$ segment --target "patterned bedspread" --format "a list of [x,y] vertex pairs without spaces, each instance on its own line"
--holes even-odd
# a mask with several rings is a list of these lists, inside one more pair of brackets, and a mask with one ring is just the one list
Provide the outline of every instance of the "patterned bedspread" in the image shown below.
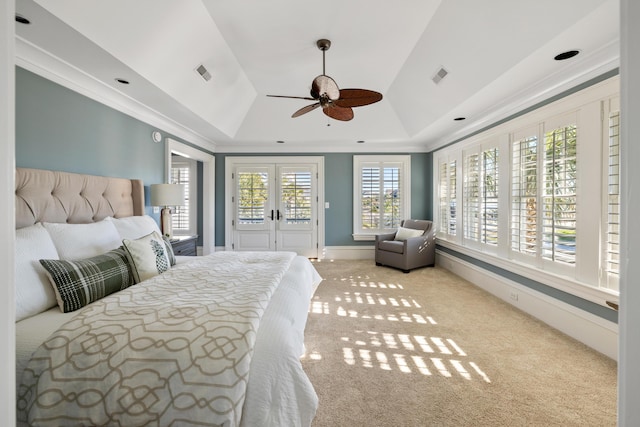
[[278,252],[220,252],[171,269],[165,273],[91,304],[53,334],[36,352],[24,373],[18,399],[18,413],[28,413],[28,425],[95,425],[126,426],[209,425],[238,426],[240,422],[254,343],[262,314],[295,254]]

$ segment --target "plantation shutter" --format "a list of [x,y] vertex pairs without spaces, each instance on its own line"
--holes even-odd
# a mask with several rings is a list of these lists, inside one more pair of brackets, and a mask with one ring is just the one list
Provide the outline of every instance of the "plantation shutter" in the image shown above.
[[577,129],[575,125],[571,125],[545,132],[545,145],[543,163],[542,230],[542,257],[554,261],[569,264],[575,264],[576,240],[576,180],[577,158]]
[[513,142],[512,175],[511,229],[511,250],[524,254],[535,256],[537,249],[537,213],[538,149],[537,136],[530,136],[517,141]]
[[620,183],[620,115],[619,111],[611,113],[609,117],[608,160],[608,190],[607,213],[606,257],[605,269],[608,274],[619,276],[619,233]]

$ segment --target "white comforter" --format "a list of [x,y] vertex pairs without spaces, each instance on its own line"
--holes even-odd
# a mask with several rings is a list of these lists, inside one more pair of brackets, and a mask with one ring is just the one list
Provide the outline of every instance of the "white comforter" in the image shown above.
[[[38,425],[81,423],[121,425],[168,425],[172,422],[203,425],[300,426],[309,425],[317,407],[317,398],[299,362],[303,344],[303,332],[309,301],[319,277],[308,260],[285,253],[269,253],[223,252],[177,267],[162,275],[92,304],[56,333],[36,353],[25,373],[19,395],[18,410],[27,409],[31,421],[40,420]],[[225,323],[211,313],[222,313]],[[64,389],[60,383],[70,383],[73,387]],[[123,345],[123,336],[132,337]]]

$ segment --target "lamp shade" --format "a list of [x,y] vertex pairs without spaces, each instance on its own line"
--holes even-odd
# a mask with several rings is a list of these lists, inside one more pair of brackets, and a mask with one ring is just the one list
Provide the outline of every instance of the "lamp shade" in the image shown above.
[[181,206],[185,204],[185,186],[182,184],[152,184],[150,187],[150,202],[152,206]]

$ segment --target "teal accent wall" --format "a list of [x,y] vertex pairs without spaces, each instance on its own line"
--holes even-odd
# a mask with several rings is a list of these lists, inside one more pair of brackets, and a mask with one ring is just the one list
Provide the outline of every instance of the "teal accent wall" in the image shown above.
[[[330,203],[330,208],[325,210],[325,246],[372,246],[372,241],[354,241],[352,237],[353,229],[353,159],[354,153],[305,153],[304,156],[324,156],[325,196],[325,201]],[[412,218],[432,219],[432,153],[409,153],[411,157],[411,190]],[[233,157],[246,156],[274,156],[272,153],[230,153],[226,154],[216,154],[216,232],[216,246],[224,246],[225,196],[225,160],[227,156]],[[297,154],[278,154],[277,156],[293,156]],[[356,153],[360,154],[381,154],[379,153]]]
[[[145,185],[145,195],[146,213],[158,220],[160,215],[153,213],[149,201],[149,185],[164,182],[165,142],[153,143],[151,134],[156,128],[19,67],[16,67],[16,166],[21,167],[53,170],[107,176],[142,179]],[[194,147],[194,145],[160,129],[165,137],[169,137]]]

